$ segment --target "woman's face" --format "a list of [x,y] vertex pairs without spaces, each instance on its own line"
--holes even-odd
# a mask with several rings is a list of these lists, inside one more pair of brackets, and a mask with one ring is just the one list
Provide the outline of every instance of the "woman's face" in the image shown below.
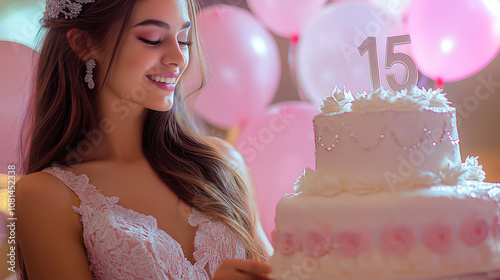
[[[116,97],[107,100],[117,99],[135,107],[139,105],[146,108],[159,111],[169,110],[173,104],[174,90],[180,77],[186,69],[189,59],[189,47],[188,36],[191,25],[186,0],[140,0],[135,7],[130,22],[130,26],[118,50],[107,80],[103,87],[101,98]],[[109,62],[110,54],[109,52],[100,59],[96,59],[99,68],[99,60],[103,61],[104,65]],[[105,71],[100,71],[100,81],[104,79]]]

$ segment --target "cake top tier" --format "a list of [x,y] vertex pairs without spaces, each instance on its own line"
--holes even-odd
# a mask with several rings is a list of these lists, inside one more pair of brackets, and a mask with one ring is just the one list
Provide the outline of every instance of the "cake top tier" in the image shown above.
[[320,112],[324,114],[347,112],[370,112],[388,110],[400,111],[421,110],[419,109],[438,107],[445,108],[449,108],[451,103],[446,97],[446,94],[440,89],[435,90],[431,89],[427,90],[423,88],[414,87],[409,90],[405,90],[398,92],[394,92],[382,89],[378,89],[369,93],[363,92],[354,94],[346,90],[341,90],[336,86],[331,96],[324,99],[323,103],[320,107]]

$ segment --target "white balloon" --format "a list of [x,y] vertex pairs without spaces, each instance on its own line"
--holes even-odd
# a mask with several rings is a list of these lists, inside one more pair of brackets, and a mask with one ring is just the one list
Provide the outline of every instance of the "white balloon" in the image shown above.
[[368,0],[372,3],[378,5],[382,8],[395,15],[401,15],[401,16],[405,14],[411,4],[414,0]]
[[[376,37],[379,69],[382,88],[389,89],[385,78],[386,74],[395,74],[398,82],[403,83],[406,77],[405,67],[399,63],[386,71],[385,66],[385,54],[387,37],[404,34],[402,22],[400,18],[372,4],[364,2],[342,2],[328,4],[312,21],[303,32],[297,47],[296,68],[299,84],[304,92],[314,104],[319,105],[324,97],[329,96],[334,87],[345,88],[354,92],[370,91],[369,60],[367,56],[361,56],[358,51],[358,46],[363,42],[365,38],[371,36]],[[406,46],[396,46],[395,52],[406,52]]]

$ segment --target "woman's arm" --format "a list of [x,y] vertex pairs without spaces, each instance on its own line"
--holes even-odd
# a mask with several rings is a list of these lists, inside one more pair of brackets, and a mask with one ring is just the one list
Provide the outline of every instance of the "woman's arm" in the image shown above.
[[46,279],[62,279],[89,280],[93,279],[87,260],[82,237],[82,227],[79,214],[73,211],[71,206],[79,204],[79,199],[67,186],[49,174],[42,172],[38,172],[23,177],[16,185],[16,206],[15,213],[17,218],[16,225],[16,237],[24,262],[29,280]]
[[254,205],[253,213],[256,220],[256,227],[257,233],[261,243],[269,256],[273,254],[273,248],[262,227],[260,220],[260,214],[258,210],[256,198],[255,190],[252,178],[248,169],[242,156],[232,145],[225,141],[219,138],[213,137],[208,137],[208,141],[220,149],[228,158],[229,162],[241,177],[245,183],[248,188],[248,193],[250,194],[252,201]]

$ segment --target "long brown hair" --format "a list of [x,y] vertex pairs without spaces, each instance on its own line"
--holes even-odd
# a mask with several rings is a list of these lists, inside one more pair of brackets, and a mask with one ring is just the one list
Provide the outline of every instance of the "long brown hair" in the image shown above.
[[[23,173],[28,174],[39,171],[55,163],[69,165],[74,163],[75,159],[67,156],[84,140],[87,133],[96,127],[97,103],[99,89],[89,90],[84,82],[85,64],[72,49],[66,36],[69,30],[77,29],[86,33],[93,42],[101,42],[101,46],[114,46],[110,64],[112,65],[122,38],[126,31],[133,10],[138,0],[97,0],[93,4],[84,4],[82,11],[76,19],[65,19],[63,15],[54,20],[44,20],[43,25],[46,31],[37,68],[34,95],[31,100],[25,123],[28,129],[22,138],[23,156]],[[175,98],[172,109],[165,112],[149,110],[145,121],[142,139],[142,148],[147,159],[154,170],[181,200],[204,213],[225,223],[238,237],[246,249],[248,259],[264,260],[267,256],[262,244],[257,237],[255,204],[243,180],[234,170],[223,155],[203,137],[199,135],[185,107],[179,87],[174,94]],[[195,57],[203,60],[196,27],[196,12],[198,8],[194,0],[187,0],[189,12],[193,27],[189,37],[194,43],[189,52],[196,52]],[[22,262],[21,252],[19,252],[21,270],[25,271]]]

